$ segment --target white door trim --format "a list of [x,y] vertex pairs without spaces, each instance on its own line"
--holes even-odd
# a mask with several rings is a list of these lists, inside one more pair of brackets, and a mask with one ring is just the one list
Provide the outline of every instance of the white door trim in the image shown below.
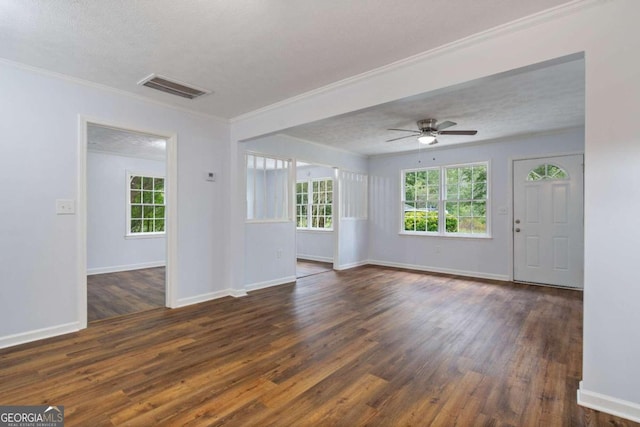
[[81,329],[86,328],[88,323],[87,308],[87,157],[88,145],[87,128],[89,124],[93,124],[112,127],[129,131],[157,135],[167,139],[166,154],[166,171],[167,175],[166,190],[166,197],[168,205],[166,231],[166,266],[165,305],[171,308],[178,307],[175,289],[177,284],[177,200],[177,134],[172,132],[144,129],[134,125],[93,118],[86,116],[78,115],[78,142],[77,179],[78,185],[77,192],[78,198],[76,207],[77,223],[77,241],[76,245],[77,267],[77,308],[78,324]]
[[[584,162],[584,151],[569,151],[567,152],[551,153],[535,155],[518,156],[509,158],[508,171],[508,188],[510,189],[507,200],[509,211],[508,218],[511,229],[509,243],[509,262],[511,266],[509,273],[509,281],[514,281],[515,275],[515,254],[514,256],[515,247],[514,238],[515,240],[514,221],[514,197],[515,185],[513,173],[514,169],[514,165],[516,161],[539,159],[546,159],[566,156],[581,155]],[[583,229],[584,227],[584,204],[583,206]],[[571,287],[570,289],[579,290],[584,290],[581,288],[575,288]],[[585,183],[583,179],[583,192],[584,194]],[[555,286],[553,285],[542,285],[545,286]],[[584,238],[584,228],[583,230],[583,240]],[[582,267],[584,271],[584,265]]]
[[548,154],[521,156],[509,157],[508,170],[507,169],[508,179],[508,189],[507,206],[509,207],[508,212],[508,219],[511,229],[509,241],[509,264],[511,267],[509,271],[509,282],[514,280],[515,261],[514,254],[514,234],[513,225],[514,221],[513,202],[514,186],[513,173],[514,163],[521,160],[542,159],[560,156],[579,155],[584,155],[584,152],[574,151],[572,152],[563,152],[555,154]]

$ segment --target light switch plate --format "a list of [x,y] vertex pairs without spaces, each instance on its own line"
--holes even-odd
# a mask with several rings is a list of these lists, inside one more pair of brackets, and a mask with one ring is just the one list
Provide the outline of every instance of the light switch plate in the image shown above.
[[61,215],[68,215],[75,214],[75,201],[70,199],[56,199],[56,214]]

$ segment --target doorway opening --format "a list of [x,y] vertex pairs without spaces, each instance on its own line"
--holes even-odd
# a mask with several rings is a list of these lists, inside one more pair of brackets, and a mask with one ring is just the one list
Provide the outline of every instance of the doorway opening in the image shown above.
[[80,221],[79,314],[84,327],[91,322],[153,309],[173,306],[172,278],[176,275],[172,261],[175,257],[175,182],[176,178],[175,135],[120,126],[98,121],[80,119],[80,174],[79,209]]
[[326,166],[297,161],[296,165],[295,206],[296,237],[295,241],[296,265],[296,279],[333,270],[334,256],[337,228],[337,185],[334,168]]

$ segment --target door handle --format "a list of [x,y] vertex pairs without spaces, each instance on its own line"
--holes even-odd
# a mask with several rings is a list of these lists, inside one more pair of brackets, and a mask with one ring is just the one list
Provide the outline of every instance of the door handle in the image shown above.
[[515,228],[515,232],[520,232],[521,231],[520,228]]

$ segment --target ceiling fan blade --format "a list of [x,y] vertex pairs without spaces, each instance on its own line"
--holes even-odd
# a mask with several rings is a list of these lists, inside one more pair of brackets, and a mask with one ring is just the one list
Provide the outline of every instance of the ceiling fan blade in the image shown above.
[[455,131],[439,131],[438,134],[443,135],[476,135],[478,131],[476,130],[457,130]]
[[416,130],[399,129],[397,128],[389,128],[391,129],[386,129],[392,131],[397,131],[412,132],[417,134],[422,133]]
[[418,135],[407,135],[409,136],[404,136],[387,140],[386,141],[386,142],[390,142],[402,139],[409,138],[414,138]]
[[448,128],[452,126],[455,126],[457,123],[450,121],[445,121],[440,123],[436,126],[436,130],[440,131],[441,130]]

